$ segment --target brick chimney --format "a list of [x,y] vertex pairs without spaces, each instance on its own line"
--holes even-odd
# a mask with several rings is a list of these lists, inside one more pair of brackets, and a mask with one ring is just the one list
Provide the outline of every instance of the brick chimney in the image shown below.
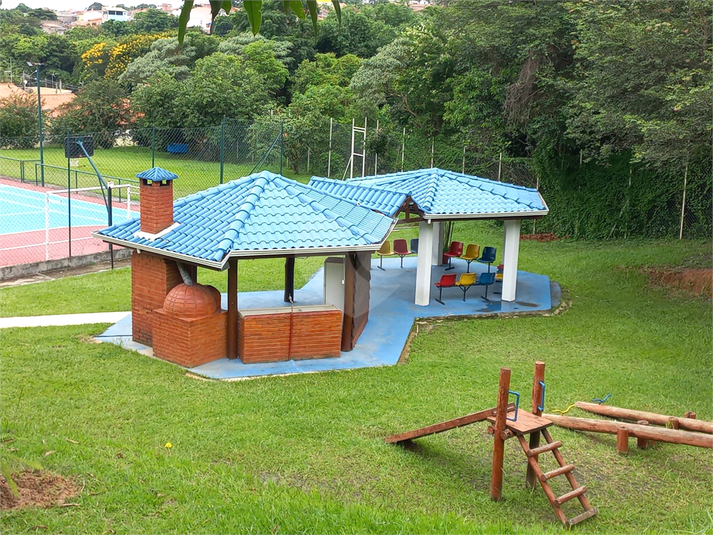
[[179,177],[175,174],[159,167],[155,167],[135,175],[141,180],[140,187],[140,230],[145,233],[156,234],[173,225],[173,180]]

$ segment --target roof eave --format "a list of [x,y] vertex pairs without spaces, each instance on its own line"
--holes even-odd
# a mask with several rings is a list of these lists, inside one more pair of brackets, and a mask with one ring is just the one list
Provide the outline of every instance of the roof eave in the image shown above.
[[543,210],[537,210],[525,212],[511,212],[489,213],[481,213],[475,214],[471,213],[449,214],[424,214],[423,218],[428,221],[432,220],[437,221],[445,220],[464,219],[520,219],[537,218],[542,217],[548,214],[549,210],[547,208]]
[[213,269],[224,270],[227,262],[227,256],[221,261],[213,261],[202,259],[198,257],[177,253],[163,249],[153,247],[134,243],[129,241],[118,239],[95,232],[91,232],[92,236],[103,241],[138,251],[143,251],[185,262],[199,265]]

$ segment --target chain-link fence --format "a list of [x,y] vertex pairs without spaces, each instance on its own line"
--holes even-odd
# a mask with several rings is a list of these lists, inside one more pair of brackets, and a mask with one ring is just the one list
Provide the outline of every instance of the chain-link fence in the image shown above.
[[[65,140],[72,132],[61,135],[44,135],[41,144],[38,137],[14,138],[0,138],[0,267],[53,260],[108,251],[108,245],[91,237],[91,232],[107,226],[110,222],[117,223],[125,217],[135,217],[140,203],[136,174],[155,166],[163,167],[179,175],[174,187],[176,198],[245,176],[256,170],[281,171],[280,124],[257,131],[244,122],[224,121],[220,126],[201,128],[166,129],[153,127],[90,133],[82,132],[82,136],[91,136],[94,148],[92,158],[65,158]],[[107,188],[102,187],[102,181],[112,187],[112,199],[109,203]]]
[[[301,129],[299,124],[282,123],[279,116],[269,116],[250,123],[226,120],[218,126],[198,128],[140,128],[80,134],[91,135],[94,142],[93,162],[105,181],[117,187],[114,202],[123,203],[129,186],[138,184],[135,174],[154,166],[164,167],[180,176],[173,187],[177,198],[265,169],[307,182],[312,175],[341,179],[433,167],[447,169],[541,190],[551,210],[547,218],[526,224],[522,232],[552,232],[560,236],[602,239],[639,237],[694,238],[711,236],[712,193],[710,168],[690,166],[679,173],[654,172],[631,165],[625,156],[606,166],[584,163],[575,156],[564,158],[556,165],[546,165],[529,158],[512,158],[501,153],[489,158],[471,147],[444,137],[427,137],[407,130],[395,131],[369,126],[365,129],[326,119],[315,130]],[[82,194],[77,199],[90,201],[102,193],[91,189],[100,185],[95,170],[86,158],[66,159],[63,145],[68,134],[43,136],[42,144],[37,137],[0,138],[0,179],[5,193],[11,184],[40,194],[59,189]],[[51,234],[61,235],[52,221],[65,222],[66,255],[85,249],[69,243],[79,235],[77,228],[93,226],[77,223],[65,213],[50,215],[63,209],[58,203],[41,212],[41,221],[25,229],[19,227],[27,218],[14,208],[22,205],[19,199],[2,200],[0,239],[0,266],[26,262],[26,256],[20,255],[28,232],[39,232],[62,253]],[[68,201],[64,210],[70,212],[72,204]]]

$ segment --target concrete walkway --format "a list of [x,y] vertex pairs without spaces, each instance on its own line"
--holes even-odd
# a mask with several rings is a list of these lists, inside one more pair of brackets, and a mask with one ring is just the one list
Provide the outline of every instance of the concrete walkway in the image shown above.
[[29,327],[62,326],[103,323],[116,323],[128,316],[131,312],[106,312],[102,313],[89,313],[39,316],[18,317],[0,318],[0,328]]

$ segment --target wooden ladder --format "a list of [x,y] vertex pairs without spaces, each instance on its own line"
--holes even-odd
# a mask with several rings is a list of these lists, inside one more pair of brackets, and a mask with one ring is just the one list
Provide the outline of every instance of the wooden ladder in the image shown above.
[[[565,463],[564,459],[558,448],[563,444],[559,441],[553,441],[548,429],[542,429],[541,432],[547,442],[546,445],[530,449],[529,445],[524,436],[520,434],[516,435],[528,459],[529,464],[539,481],[558,518],[565,526],[570,527],[579,523],[597,514],[597,508],[591,506],[585,494],[587,490],[585,486],[580,486],[573,475],[574,465]],[[548,480],[561,475],[565,475],[573,490],[557,498],[548,482]],[[576,497],[586,511],[568,520],[561,506],[566,502]],[[538,461],[538,455],[551,451],[560,466],[556,469],[548,472],[543,472]]]

